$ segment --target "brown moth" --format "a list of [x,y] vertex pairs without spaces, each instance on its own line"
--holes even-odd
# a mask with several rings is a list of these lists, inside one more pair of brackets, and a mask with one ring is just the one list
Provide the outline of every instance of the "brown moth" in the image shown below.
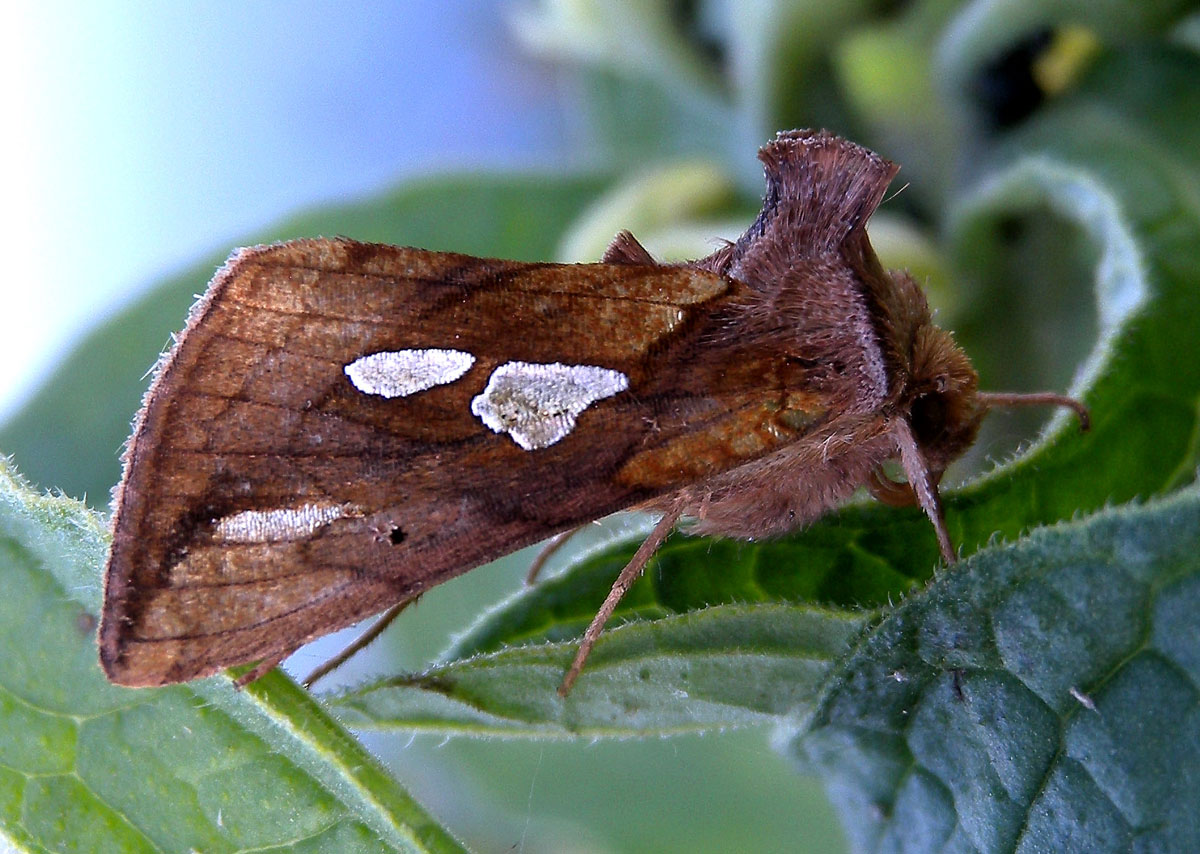
[[[783,132],[760,151],[767,183],[762,213],[739,240],[692,264],[659,265],[628,232],[620,233],[598,264],[523,263],[333,239],[302,240],[235,251],[190,314],[187,328],[159,367],[130,441],[118,490],[99,639],[101,662],[111,681],[136,687],[200,678],[237,663],[259,662],[243,681],[263,674],[302,644],[396,605],[486,561],[624,508],[655,510],[663,517],[616,583],[587,633],[560,692],[566,693],[621,596],[683,515],[696,519],[692,531],[753,539],[781,534],[812,520],[863,485],[888,503],[918,503],[930,518],[945,561],[955,560],[937,491],[941,473],[971,442],[990,405],[1027,403],[1083,406],[1058,395],[990,395],[977,391],[977,374],[949,334],[933,325],[924,295],[908,274],[884,270],[868,242],[865,226],[898,168],[872,152],[825,132]],[[881,466],[898,458],[908,483],[886,479]]]

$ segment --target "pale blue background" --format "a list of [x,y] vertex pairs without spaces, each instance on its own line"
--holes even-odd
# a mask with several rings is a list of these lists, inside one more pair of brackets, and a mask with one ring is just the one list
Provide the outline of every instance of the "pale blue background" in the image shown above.
[[456,0],[427,2],[79,2],[26,0],[7,4],[0,39],[4,126],[2,232],[5,238],[4,321],[0,344],[0,418],[12,412],[78,336],[154,282],[302,207],[369,194],[401,178],[429,171],[462,167],[564,164],[576,158],[563,114],[564,84],[554,68],[527,55],[506,25],[516,3]]

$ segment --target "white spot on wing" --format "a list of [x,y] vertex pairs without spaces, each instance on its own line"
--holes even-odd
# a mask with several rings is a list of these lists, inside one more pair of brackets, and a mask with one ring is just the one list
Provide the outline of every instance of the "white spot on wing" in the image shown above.
[[402,397],[440,385],[451,383],[465,374],[475,362],[474,356],[464,351],[432,348],[383,351],[366,355],[345,366],[344,371],[354,386],[360,391],[389,398]]
[[484,391],[472,400],[471,411],[496,433],[508,433],[521,448],[532,450],[548,447],[570,433],[579,414],[594,402],[614,395],[628,388],[628,377],[619,371],[587,365],[537,364],[515,361],[498,366],[493,372]]
[[214,530],[216,538],[227,542],[242,543],[258,543],[287,541],[309,537],[319,528],[345,515],[347,511],[343,506],[308,504],[293,508],[276,509],[264,511],[243,511],[217,519]]

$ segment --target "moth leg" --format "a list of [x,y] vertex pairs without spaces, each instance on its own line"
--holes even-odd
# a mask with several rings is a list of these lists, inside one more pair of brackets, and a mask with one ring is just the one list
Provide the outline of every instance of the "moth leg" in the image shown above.
[[652,256],[629,231],[624,229],[619,231],[610,243],[601,257],[600,262],[610,264],[625,264],[655,266],[657,263]]
[[585,525],[580,525],[558,534],[551,538],[539,552],[530,565],[525,581],[527,586],[533,585],[545,564],[570,538],[583,529]]
[[373,642],[394,620],[406,607],[416,601],[416,596],[392,606],[380,615],[378,619],[368,629],[336,655],[329,659],[313,670],[302,680],[302,685],[307,688],[311,688],[313,684],[339,667],[355,654]]
[[574,660],[558,690],[559,696],[566,697],[579,675],[592,649],[616,607],[642,572],[650,558],[672,531],[683,512],[683,502],[679,502],[663,515],[629,562],[622,570],[605,600],[585,632]]
[[911,489],[934,527],[942,557],[946,564],[956,563],[957,556],[949,536],[938,489],[938,479],[930,470],[907,420],[902,418],[894,422],[893,433],[900,451],[901,461]]

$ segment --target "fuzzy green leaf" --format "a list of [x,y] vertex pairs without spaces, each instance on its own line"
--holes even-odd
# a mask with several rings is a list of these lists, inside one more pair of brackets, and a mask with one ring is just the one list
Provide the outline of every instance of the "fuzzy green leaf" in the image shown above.
[[1044,529],[1016,545],[984,551],[897,609],[836,669],[814,713],[803,722],[790,750],[824,774],[857,850],[1047,851],[1198,850],[1200,837],[1196,790],[1200,751],[1200,635],[1200,554],[1200,490],[1191,487],[1172,499],[1103,513],[1090,521]]
[[341,720],[351,726],[535,737],[661,735],[697,732],[769,722],[808,703],[832,662],[844,654],[863,624],[860,619],[803,607],[722,605],[663,620],[638,622],[606,633],[594,650],[583,678],[565,701],[555,692],[577,648],[573,642],[509,648],[429,670],[418,676],[383,680],[327,700]]
[[463,850],[309,697],[277,673],[240,692],[224,677],[163,689],[126,690],[106,682],[97,662],[94,632],[100,597],[100,572],[109,539],[98,518],[76,501],[36,495],[0,460],[0,566],[7,590],[0,603],[0,643],[7,652],[0,660],[0,829],[13,844],[40,850],[233,852],[268,848],[281,851],[446,852]]

